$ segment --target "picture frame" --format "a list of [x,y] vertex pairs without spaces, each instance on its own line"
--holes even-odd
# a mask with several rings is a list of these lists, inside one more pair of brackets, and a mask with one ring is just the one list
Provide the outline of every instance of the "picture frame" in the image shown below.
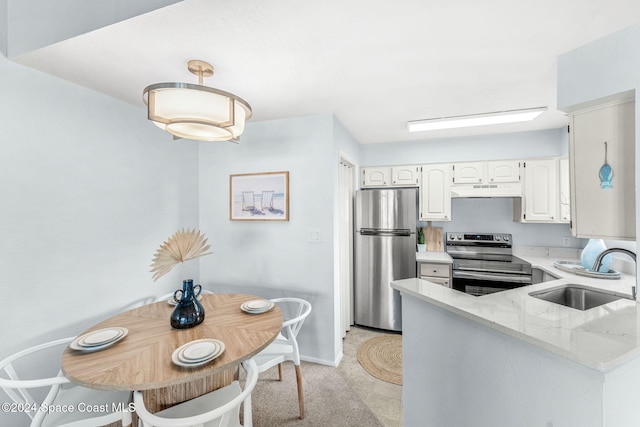
[[276,172],[269,172],[238,174],[230,174],[230,190],[229,213],[231,221],[289,221],[289,171],[278,171]]

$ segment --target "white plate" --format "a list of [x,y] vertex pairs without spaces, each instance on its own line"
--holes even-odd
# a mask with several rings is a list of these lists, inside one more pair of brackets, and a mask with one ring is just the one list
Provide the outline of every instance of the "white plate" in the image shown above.
[[273,304],[271,301],[263,300],[250,300],[252,301],[248,301],[243,304],[246,308],[256,310],[260,309],[264,309],[270,305]]
[[107,348],[115,344],[124,338],[128,333],[128,329],[119,327],[115,327],[113,328],[107,328],[110,329],[118,330],[118,335],[113,339],[105,343],[97,345],[84,345],[81,343],[84,338],[89,335],[99,331],[96,331],[83,335],[75,339],[69,346],[71,349],[80,351],[85,352],[90,352],[99,351]]
[[272,301],[267,301],[268,303],[269,304],[260,308],[252,308],[245,303],[242,304],[240,308],[243,311],[250,314],[261,314],[267,312],[272,309],[275,305]]
[[82,346],[92,346],[103,345],[117,338],[122,334],[121,330],[113,328],[109,328],[107,329],[103,329],[86,334],[80,339],[79,344]]
[[[225,349],[224,343],[218,340],[212,339],[202,339],[187,343],[180,347],[175,350],[172,355],[172,362],[178,366],[187,367],[197,367],[205,364],[213,360],[223,353]],[[187,348],[201,342],[208,342],[216,344],[219,348],[218,350],[205,359],[193,361],[194,360],[185,360],[180,357],[181,353]]]
[[204,359],[198,360],[185,360],[180,358],[179,353],[174,352],[172,355],[172,362],[178,366],[187,367],[197,367],[205,364],[213,360],[223,353],[224,349],[220,348],[219,350],[210,356]]
[[217,343],[208,341],[202,342],[196,342],[191,345],[185,347],[178,353],[178,357],[183,361],[188,362],[198,361],[206,359],[220,351],[220,347]]

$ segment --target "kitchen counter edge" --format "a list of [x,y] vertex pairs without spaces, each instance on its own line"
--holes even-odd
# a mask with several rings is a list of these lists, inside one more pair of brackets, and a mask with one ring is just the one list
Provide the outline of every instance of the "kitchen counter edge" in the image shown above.
[[[519,256],[532,264],[532,268],[538,268],[550,273],[559,279],[480,297],[473,296],[418,278],[392,281],[391,286],[401,292],[519,339],[600,372],[609,372],[640,356],[640,308],[636,302],[625,298],[585,311],[576,310],[528,296],[530,292],[557,287],[572,283],[606,290],[626,298],[630,297],[631,286],[635,284],[635,276],[623,274],[620,280],[596,279],[574,275],[555,268],[552,263],[557,260],[539,256]],[[431,261],[425,258],[416,261]]]

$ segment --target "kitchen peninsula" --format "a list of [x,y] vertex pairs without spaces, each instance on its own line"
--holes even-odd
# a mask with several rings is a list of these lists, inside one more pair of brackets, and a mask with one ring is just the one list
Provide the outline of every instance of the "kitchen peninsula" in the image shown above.
[[606,280],[577,276],[554,268],[552,258],[536,257],[527,260],[535,267],[548,271],[560,279],[479,297],[466,294],[418,278],[393,281],[391,285],[402,293],[403,321],[403,418],[406,425],[492,426],[572,426],[591,427],[640,425],[640,413],[637,409],[637,397],[640,393],[640,310],[636,302],[625,298],[584,311],[571,308],[534,298],[528,293],[573,284],[604,290],[628,297],[635,282],[635,276],[623,274],[621,280]]

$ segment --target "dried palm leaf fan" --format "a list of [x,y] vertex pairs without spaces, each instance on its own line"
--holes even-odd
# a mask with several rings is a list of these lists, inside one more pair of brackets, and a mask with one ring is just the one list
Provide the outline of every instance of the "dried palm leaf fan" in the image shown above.
[[179,263],[183,263],[183,274],[187,277],[184,273],[184,262],[196,258],[213,253],[211,252],[206,252],[210,249],[205,236],[195,229],[189,230],[182,229],[174,233],[168,240],[163,243],[157,251],[153,259],[152,267],[153,279],[155,281],[170,271],[173,267]]

